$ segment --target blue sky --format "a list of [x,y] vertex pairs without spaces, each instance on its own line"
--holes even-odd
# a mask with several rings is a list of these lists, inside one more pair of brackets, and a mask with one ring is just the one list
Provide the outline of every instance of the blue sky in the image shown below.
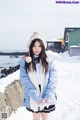
[[0,0],[0,49],[26,49],[26,46],[27,42],[34,31],[40,32],[45,38],[46,40],[54,38],[58,39],[59,38],[63,37],[64,33],[64,28],[67,27],[80,27],[80,19],[79,14],[80,8],[80,4],[57,4],[56,5],[55,0]]

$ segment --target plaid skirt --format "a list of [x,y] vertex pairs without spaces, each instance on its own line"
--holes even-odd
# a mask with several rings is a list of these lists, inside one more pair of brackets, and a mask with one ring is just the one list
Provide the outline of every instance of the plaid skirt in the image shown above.
[[37,113],[41,112],[50,113],[50,112],[55,110],[55,105],[51,105],[47,108],[48,107],[44,107],[44,109],[42,110],[37,109],[39,110],[35,112],[35,111],[26,107],[27,110],[34,113],[34,112]]

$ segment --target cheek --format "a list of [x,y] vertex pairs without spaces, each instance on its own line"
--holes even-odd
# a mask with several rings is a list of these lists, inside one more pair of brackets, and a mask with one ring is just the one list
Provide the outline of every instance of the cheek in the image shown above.
[[35,50],[35,48],[32,48],[33,53]]
[[42,49],[42,48],[39,49],[41,53]]

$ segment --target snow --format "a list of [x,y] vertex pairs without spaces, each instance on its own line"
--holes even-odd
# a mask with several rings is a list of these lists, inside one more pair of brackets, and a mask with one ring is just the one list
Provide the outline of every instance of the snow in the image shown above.
[[[65,52],[63,53],[59,53],[61,54],[55,53],[53,53],[53,58],[58,72],[58,76],[57,93],[57,105],[56,110],[50,113],[49,114],[49,120],[80,120],[80,56],[76,56],[70,57],[68,53],[69,52]],[[16,110],[18,111],[13,112],[9,118],[6,120],[24,120],[22,119],[27,120],[32,120],[32,113],[28,111],[27,111],[25,107],[21,107]],[[10,79],[19,78],[19,71],[18,71],[14,73],[13,74],[8,76],[8,77],[2,79],[4,81],[2,85],[4,87],[9,84],[10,84],[9,78]],[[48,51],[48,54],[49,52],[52,57],[52,52]],[[14,77],[16,74],[16,78]],[[1,87],[0,85],[0,89],[1,91]],[[1,78],[0,80],[1,81]]]
[[47,42],[61,42],[61,40],[59,39],[49,39],[51,40],[47,40]]
[[9,75],[8,76],[1,79],[0,80],[0,92],[4,93],[5,89],[5,87],[9,85],[9,84],[15,80],[19,80],[19,74],[20,70],[17,70],[17,71]]
[[71,46],[69,47],[80,47],[80,46],[75,45],[73,45]]

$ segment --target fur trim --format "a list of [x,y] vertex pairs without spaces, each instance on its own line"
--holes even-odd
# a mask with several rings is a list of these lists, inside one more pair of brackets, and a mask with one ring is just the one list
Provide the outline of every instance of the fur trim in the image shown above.
[[52,60],[52,58],[51,57],[47,57],[46,60],[49,64]]
[[29,56],[25,57],[27,56],[24,56],[25,61],[28,63],[30,63],[32,60],[33,59]]
[[[32,59],[30,56],[26,57],[25,55],[24,60],[28,63],[29,63],[33,60]],[[46,59],[46,60],[49,64],[52,60],[52,59],[49,55]]]
[[49,63],[53,60],[51,56],[49,55],[51,54],[46,51],[46,55],[47,55],[46,61]]
[[[42,65],[40,65],[40,77],[39,75],[41,82],[40,80],[41,84],[40,82],[41,86],[41,94],[39,88],[37,81],[36,74],[36,72],[34,71],[30,71],[32,72],[28,71],[28,75],[29,75],[31,81],[40,95],[42,96],[44,83],[45,83],[45,71],[43,69]],[[39,106],[41,111],[43,106],[42,105],[38,105],[31,97],[30,99],[30,105],[31,109],[35,110],[33,111],[38,111],[38,108]],[[31,70],[32,68],[32,63],[31,65]]]

